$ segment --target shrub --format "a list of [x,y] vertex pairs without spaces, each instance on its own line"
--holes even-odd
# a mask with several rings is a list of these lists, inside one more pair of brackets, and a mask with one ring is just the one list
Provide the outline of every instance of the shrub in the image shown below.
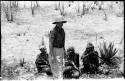
[[36,73],[37,71],[34,63],[30,61],[27,61],[27,62],[23,59],[25,58],[21,59],[20,58],[19,63],[16,61],[15,61],[10,64],[7,63],[9,62],[8,59],[2,59],[1,66],[1,76],[4,81],[6,79],[11,80],[17,80],[19,75],[20,76],[21,76],[27,73]]
[[[119,57],[115,56],[118,51],[115,47],[114,49],[114,43],[111,43],[110,41],[108,48],[105,41],[104,43],[103,41],[103,45],[102,43],[100,47],[99,48],[100,54],[101,58],[100,56],[101,60],[101,64],[105,64],[104,63],[109,66],[118,66]],[[102,47],[101,48],[101,46],[102,46]]]
[[15,79],[17,75],[18,76],[19,74],[20,73],[15,70],[18,68],[18,67],[17,63],[14,62],[13,64],[9,65],[8,64],[7,62],[9,62],[5,59],[3,59],[1,63],[1,77],[4,79]]
[[19,60],[21,61],[19,63],[22,68],[26,62],[25,62],[24,58]]

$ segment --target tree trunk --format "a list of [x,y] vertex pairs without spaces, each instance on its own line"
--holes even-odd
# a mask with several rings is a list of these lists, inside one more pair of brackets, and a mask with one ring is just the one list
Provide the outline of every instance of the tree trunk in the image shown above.
[[37,0],[36,3],[37,7],[39,7],[40,6]]
[[31,8],[32,16],[34,16],[34,8],[31,0]]

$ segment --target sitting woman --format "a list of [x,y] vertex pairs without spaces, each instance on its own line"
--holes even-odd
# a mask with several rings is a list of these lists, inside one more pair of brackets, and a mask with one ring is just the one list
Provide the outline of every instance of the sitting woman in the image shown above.
[[72,79],[73,78],[78,79],[80,75],[79,69],[78,69],[72,61],[68,60],[65,62],[65,68],[63,74],[64,79]]
[[46,73],[48,75],[52,75],[51,69],[48,58],[48,53],[47,55],[46,48],[44,47],[42,48],[40,48],[41,53],[37,56],[35,63],[37,68],[38,73]]
[[[74,60],[79,60],[79,58],[76,59],[76,58],[72,57],[75,56],[73,49],[74,50],[74,48],[71,47],[71,48],[67,49],[67,55],[66,55],[66,59],[65,59],[65,68],[63,74],[64,79],[72,79],[72,78],[78,79],[80,75],[80,71],[79,71],[79,61],[78,64],[77,63],[76,64]],[[74,55],[71,57],[71,54],[73,53]],[[73,51],[73,52],[72,52]]]

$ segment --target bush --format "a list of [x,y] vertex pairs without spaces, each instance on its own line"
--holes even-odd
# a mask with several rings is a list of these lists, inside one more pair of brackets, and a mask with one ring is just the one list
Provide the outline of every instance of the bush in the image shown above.
[[[105,41],[103,44],[101,44],[101,46],[99,47],[100,55],[101,57],[100,58],[101,58],[101,64],[104,64],[105,63],[106,65],[108,65],[108,66],[118,66],[119,63],[118,62],[119,61],[119,57],[115,56],[118,51],[116,48],[114,48],[114,44],[110,42],[108,48]],[[102,46],[102,47],[101,47]]]
[[17,60],[12,62],[11,64],[7,63],[10,62],[8,60],[10,59],[2,59],[1,66],[1,76],[4,81],[6,79],[11,80],[17,80],[18,78],[18,76],[22,76],[27,73],[29,73],[33,74],[37,72],[36,68],[34,63],[30,61],[27,62],[23,59],[25,58],[21,59],[20,59],[18,63]]
[[16,71],[17,67],[18,67],[17,63],[12,63],[14,64],[8,65],[7,61],[8,62],[6,59],[3,59],[1,63],[1,77],[4,79],[15,79],[17,75],[18,77],[19,73],[19,72]]

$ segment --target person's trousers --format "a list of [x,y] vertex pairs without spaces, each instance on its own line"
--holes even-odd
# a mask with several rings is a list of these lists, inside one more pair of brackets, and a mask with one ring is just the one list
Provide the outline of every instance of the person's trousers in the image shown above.
[[[64,49],[62,48],[53,48],[53,52],[54,56],[53,54],[54,59],[52,60],[50,60],[51,69],[53,74],[53,77],[57,79],[61,78],[59,79],[63,78],[63,65],[64,53]],[[51,57],[50,56],[50,58],[51,58]]]

